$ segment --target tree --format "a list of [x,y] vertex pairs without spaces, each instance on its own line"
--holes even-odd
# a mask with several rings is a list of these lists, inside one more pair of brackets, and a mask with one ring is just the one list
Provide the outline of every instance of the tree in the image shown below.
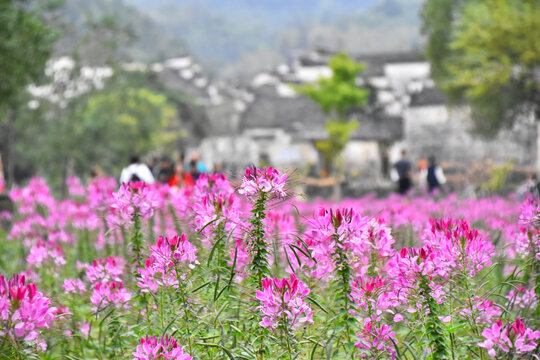
[[539,120],[540,115],[540,36],[540,2],[533,0],[428,0],[423,9],[424,33],[429,37],[426,52],[432,66],[433,75],[439,87],[455,102],[467,102],[472,106],[474,126],[478,133],[488,136],[493,136],[502,128],[511,126],[521,117],[530,117],[532,113]]
[[[328,139],[316,142],[316,145],[325,159],[329,163],[336,178],[341,176],[341,171],[339,161],[340,156],[350,137],[351,132],[358,128],[357,120],[349,120],[346,115],[346,111],[352,106],[363,106],[367,101],[369,90],[357,86],[356,79],[358,74],[365,69],[365,65],[356,63],[344,53],[339,53],[332,58],[329,63],[332,73],[332,77],[319,79],[316,83],[293,87],[296,91],[309,97],[321,106],[322,110],[331,117],[326,123],[325,128],[328,135]],[[339,198],[339,184],[335,189],[335,196]]]
[[175,134],[166,133],[166,129],[170,126],[171,120],[176,118],[176,110],[167,101],[166,97],[145,88],[122,88],[111,91],[97,94],[89,98],[86,104],[75,115],[74,119],[75,125],[74,134],[77,139],[76,146],[81,148],[76,152],[80,158],[76,159],[80,169],[93,164],[98,164],[110,171],[118,170],[118,164],[125,164],[131,154],[135,153],[142,154],[159,147],[163,147],[169,144],[176,138]]
[[7,145],[3,149],[6,154],[7,176],[8,187],[13,183],[14,163],[14,137],[13,130],[15,118],[13,106],[17,102],[17,98],[27,85],[38,80],[43,74],[44,67],[52,52],[54,43],[57,37],[56,32],[48,26],[41,18],[39,12],[25,8],[22,1],[10,0],[0,0],[0,116],[5,115],[6,119],[3,142]]

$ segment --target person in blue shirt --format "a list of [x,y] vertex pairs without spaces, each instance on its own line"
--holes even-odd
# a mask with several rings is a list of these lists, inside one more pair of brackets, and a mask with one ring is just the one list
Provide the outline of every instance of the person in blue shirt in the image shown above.
[[407,158],[407,154],[406,150],[401,150],[402,157],[394,166],[398,176],[398,193],[403,195],[407,193],[412,186],[411,175],[411,163]]

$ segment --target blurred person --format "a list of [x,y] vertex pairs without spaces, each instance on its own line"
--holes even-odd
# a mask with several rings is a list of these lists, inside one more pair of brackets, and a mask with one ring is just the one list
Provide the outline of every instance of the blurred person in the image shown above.
[[407,150],[402,150],[401,154],[401,158],[398,162],[394,164],[394,168],[397,174],[398,190],[397,188],[398,193],[403,195],[407,193],[412,186],[411,175],[411,162],[407,158]]
[[215,174],[219,174],[223,173],[223,167],[222,163],[218,162],[219,163],[215,163],[213,167],[213,171],[211,171]]
[[428,160],[427,160],[424,158],[420,158],[417,163],[417,169],[418,173],[421,173],[428,168]]
[[199,170],[197,161],[193,159],[192,159],[189,164],[189,172],[194,182],[196,182],[198,179],[201,173]]
[[90,174],[90,179],[91,181],[95,179],[103,176],[103,171],[100,166],[95,166],[91,169]]
[[384,179],[388,179],[390,176],[390,167],[389,152],[386,150],[385,150],[382,155],[381,162],[381,167],[382,175]]
[[130,165],[122,170],[120,178],[120,183],[127,183],[131,182],[142,181],[148,184],[152,184],[155,180],[150,170],[147,165],[141,162],[138,155],[132,155],[130,159]]
[[195,183],[190,173],[184,171],[183,162],[180,160],[175,164],[174,173],[168,180],[167,183],[170,187],[182,188],[186,186],[194,186]]
[[200,154],[196,152],[195,152],[191,155],[190,166],[190,172],[191,170],[191,162],[195,161],[194,162],[196,163],[197,171],[199,173],[206,173],[208,172],[208,168],[207,167],[200,159]]
[[540,195],[540,182],[538,182],[537,175],[533,173],[528,174],[527,178],[524,183],[519,186],[516,192],[519,200],[522,201],[528,196],[539,197]]
[[421,183],[427,185],[427,189],[429,193],[433,192],[440,189],[441,185],[446,184],[446,179],[442,167],[437,165],[435,156],[430,156],[428,159],[428,166],[421,171],[419,177]]
[[155,172],[157,168],[157,158],[154,156],[150,158],[147,163],[148,167],[152,173],[155,178]]
[[174,173],[173,163],[171,159],[167,156],[163,156],[160,161],[156,177],[158,182],[163,183],[167,183],[169,179]]

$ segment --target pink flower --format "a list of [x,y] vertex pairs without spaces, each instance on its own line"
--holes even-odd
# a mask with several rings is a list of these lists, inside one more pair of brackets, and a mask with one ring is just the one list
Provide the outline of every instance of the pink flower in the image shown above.
[[508,299],[507,306],[513,305],[514,306],[522,309],[529,308],[535,308],[537,305],[537,301],[534,288],[529,289],[529,290],[525,287],[520,287],[515,290],[511,290],[506,297]]
[[243,182],[239,189],[239,193],[248,197],[252,197],[256,196],[260,193],[265,193],[274,198],[282,198],[287,196],[284,188],[287,178],[287,174],[282,174],[281,177],[277,170],[271,167],[260,169],[253,167],[249,167],[245,169],[245,174],[243,178]]
[[497,357],[497,354],[507,353],[511,351],[520,354],[535,350],[537,345],[536,340],[540,338],[540,331],[534,331],[530,328],[526,328],[523,322],[517,317],[514,323],[505,325],[501,319],[492,324],[491,328],[486,329],[481,333],[485,340],[477,345],[488,350],[488,354],[492,357]]
[[94,311],[98,311],[110,305],[120,308],[120,307],[129,308],[128,302],[131,298],[131,294],[123,287],[123,283],[120,281],[104,281],[99,283],[95,284],[93,292],[90,299],[92,304],[97,305],[91,309]]
[[386,353],[393,359],[395,359],[396,353],[394,350],[392,340],[396,333],[392,331],[392,327],[383,323],[378,324],[371,319],[367,319],[361,332],[356,335],[359,337],[359,342],[354,345],[363,350],[362,358],[370,358],[368,359],[380,358],[381,353]]
[[66,179],[66,183],[68,186],[68,190],[70,195],[80,197],[85,196],[86,190],[85,192],[85,188],[81,183],[79,178],[75,176],[71,176]]
[[30,252],[27,258],[27,263],[31,266],[37,267],[41,267],[45,265],[45,263],[52,263],[56,266],[61,266],[66,264],[61,245],[54,245],[41,240],[38,240],[36,244],[30,248]]
[[23,340],[43,351],[46,349],[46,343],[39,338],[44,328],[49,328],[55,320],[57,309],[49,306],[50,302],[49,298],[45,297],[39,292],[34,284],[26,284],[25,275],[15,275],[10,279],[6,281],[3,275],[0,275],[0,336],[7,335],[15,339]]
[[[272,332],[282,328],[293,329],[299,326],[303,323],[313,323],[311,308],[304,302],[304,298],[309,294],[310,290],[292,273],[289,278],[280,279],[276,278],[272,279],[268,278],[263,279],[263,291],[256,291],[256,297],[262,304],[257,308],[263,313],[263,319],[259,324],[264,327],[269,328]],[[284,317],[288,323],[281,323]]]
[[177,287],[179,279],[185,278],[185,272],[180,268],[182,264],[187,264],[188,269],[193,269],[198,263],[196,255],[197,249],[187,239],[186,235],[182,234],[181,236],[167,237],[160,236],[155,245],[151,247],[152,253],[146,261],[144,268],[139,269],[140,278],[137,284],[144,292],[156,292],[160,286],[169,287]]
[[385,225],[382,219],[361,216],[357,211],[352,209],[321,209],[313,218],[309,220],[305,235],[307,244],[317,262],[307,261],[314,269],[312,275],[318,278],[326,278],[329,273],[333,272],[337,265],[336,261],[341,253],[345,253],[349,263],[358,276],[384,271],[386,262],[394,255],[395,251],[392,246],[395,241],[392,236],[390,228]]
[[63,290],[67,293],[77,293],[81,294],[85,292],[86,288],[83,282],[79,279],[64,279],[64,283],[62,287]]
[[436,254],[439,269],[444,272],[455,273],[463,270],[467,272],[472,276],[478,271],[487,266],[491,265],[491,260],[495,253],[493,244],[481,237],[478,231],[470,228],[468,222],[464,220],[442,219],[430,219],[430,227],[424,232],[423,236],[424,244],[430,247],[432,252]]
[[150,336],[146,335],[146,337],[140,339],[140,344],[133,353],[134,359],[132,360],[155,360],[159,359],[182,360],[190,360],[194,358],[188,354],[184,353],[183,348],[179,346],[174,338],[166,336],[160,338],[159,343],[155,336]]
[[148,219],[152,216],[154,211],[159,205],[159,195],[155,187],[148,185],[143,182],[131,182],[127,184],[123,183],[118,191],[113,194],[114,200],[110,207],[110,214],[106,217],[110,224],[119,226],[131,224],[133,215],[138,214],[144,220]]
[[78,267],[83,268],[86,272],[86,276],[89,281],[94,284],[104,281],[119,281],[121,280],[120,276],[124,273],[126,262],[122,257],[109,257],[107,258],[101,258],[93,261],[91,265],[85,264],[78,264]]

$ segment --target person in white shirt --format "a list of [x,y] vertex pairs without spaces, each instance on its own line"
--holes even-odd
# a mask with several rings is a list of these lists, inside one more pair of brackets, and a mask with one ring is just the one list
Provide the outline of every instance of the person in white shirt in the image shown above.
[[151,171],[146,164],[142,163],[137,155],[133,155],[130,159],[130,165],[122,170],[120,178],[120,183],[127,183],[137,181],[142,181],[148,184],[152,184],[155,181]]
[[419,176],[422,184],[427,185],[428,192],[430,193],[436,190],[440,189],[441,185],[446,184],[446,178],[442,169],[438,164],[437,166],[436,160],[434,156],[430,156],[428,160],[429,165],[426,169],[422,170]]

